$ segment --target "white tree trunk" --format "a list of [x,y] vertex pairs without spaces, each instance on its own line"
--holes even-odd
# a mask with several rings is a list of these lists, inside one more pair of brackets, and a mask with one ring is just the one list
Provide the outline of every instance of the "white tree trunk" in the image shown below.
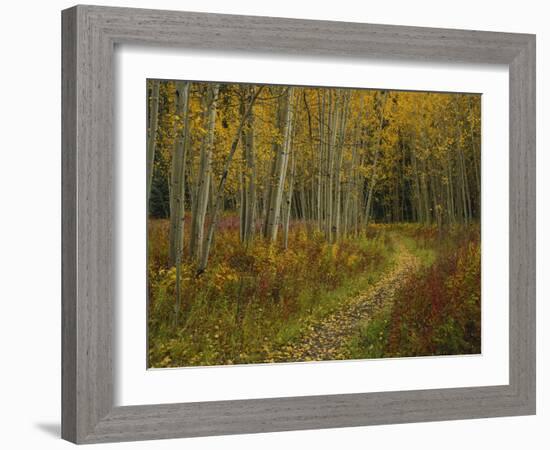
[[183,119],[183,126],[176,134],[175,142],[172,159],[171,174],[170,205],[170,235],[169,239],[170,243],[169,254],[171,263],[175,264],[182,250],[185,207],[184,208],[185,194],[185,177],[186,145],[188,130],[188,100],[190,83],[184,82],[177,82],[176,87],[178,94],[178,99],[175,113]]
[[146,169],[147,177],[147,206],[149,203],[153,174],[153,166],[154,162],[156,145],[158,122],[159,91],[160,84],[159,80],[152,80],[152,91],[150,101],[149,121],[147,147],[146,151],[147,155],[147,165]]
[[289,154],[292,131],[293,97],[293,87],[288,87],[285,100],[285,115],[283,135],[283,143],[279,151],[275,156],[274,186],[272,187],[268,211],[268,215],[266,235],[272,242],[276,242],[278,228],[280,220],[281,207]]
[[374,189],[377,181],[377,165],[381,149],[382,139],[382,134],[384,118],[384,112],[387,99],[387,90],[382,95],[382,102],[379,125],[378,130],[377,142],[377,146],[375,152],[375,156],[373,164],[373,170],[370,181],[369,185],[369,189],[366,208],[365,215],[365,226],[367,226],[370,220],[371,211],[372,205],[372,197],[374,193]]
[[200,166],[198,178],[197,195],[192,234],[193,234],[191,251],[193,256],[200,261],[204,238],[204,227],[210,192],[210,188],[212,165],[212,153],[213,149],[217,102],[219,90],[219,84],[214,84],[208,87],[209,95],[208,94],[207,132],[201,150]]

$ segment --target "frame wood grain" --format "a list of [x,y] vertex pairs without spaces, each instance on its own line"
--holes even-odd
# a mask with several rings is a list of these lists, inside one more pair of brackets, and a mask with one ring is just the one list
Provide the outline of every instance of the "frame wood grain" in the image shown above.
[[[77,443],[89,443],[307,429],[535,414],[535,39],[534,35],[350,23],[87,6],[76,6],[62,12],[62,320],[62,438]],[[509,385],[482,387],[190,403],[114,407],[112,355],[114,288],[114,173],[115,151],[113,133],[113,56],[115,45],[125,43],[203,49],[341,58],[381,58],[423,61],[507,64],[510,78],[510,310],[510,376]]]

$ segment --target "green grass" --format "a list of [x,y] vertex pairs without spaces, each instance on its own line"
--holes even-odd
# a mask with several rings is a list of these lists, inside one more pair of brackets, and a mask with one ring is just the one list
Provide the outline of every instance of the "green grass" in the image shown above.
[[432,247],[427,247],[424,245],[419,245],[413,238],[406,236],[400,236],[399,239],[410,252],[420,261],[420,265],[425,268],[431,266],[435,261],[437,255],[437,251]]
[[382,358],[387,356],[386,348],[389,335],[389,325],[391,318],[391,304],[388,304],[378,311],[375,317],[361,325],[357,333],[347,345],[347,352],[351,359],[365,359]]
[[299,316],[294,320],[284,325],[274,338],[277,345],[283,345],[300,337],[305,328],[311,324],[318,322],[331,314],[337,310],[346,302],[362,294],[380,279],[381,275],[386,271],[389,265],[393,262],[394,256],[393,252],[388,252],[383,264],[366,274],[362,274],[354,278],[350,278],[341,286],[332,291],[320,292],[314,292],[310,291],[303,294],[306,299],[301,310],[305,313]]

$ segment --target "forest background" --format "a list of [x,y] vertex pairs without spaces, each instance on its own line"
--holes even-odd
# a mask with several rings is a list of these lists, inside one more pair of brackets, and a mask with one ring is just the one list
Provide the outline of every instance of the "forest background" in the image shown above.
[[480,175],[481,109],[480,95],[148,80],[147,196],[148,200],[148,365],[155,367],[469,353],[480,353]]

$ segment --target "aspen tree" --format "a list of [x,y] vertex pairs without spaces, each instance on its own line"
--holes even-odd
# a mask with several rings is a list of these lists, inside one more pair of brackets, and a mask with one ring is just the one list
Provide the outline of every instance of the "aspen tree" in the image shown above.
[[272,242],[276,242],[278,228],[280,220],[281,207],[289,154],[290,148],[290,142],[292,133],[293,95],[294,87],[288,87],[286,92],[284,109],[285,115],[283,132],[282,134],[283,142],[275,155],[273,183],[270,194],[269,205],[267,213],[267,223],[266,236]]
[[176,86],[178,97],[176,112],[182,123],[176,133],[175,143],[172,160],[172,165],[170,197],[170,234],[169,238],[170,248],[170,262],[176,266],[176,287],[175,324],[178,325],[181,303],[181,261],[183,246],[184,223],[185,217],[185,182],[186,148],[188,144],[189,134],[189,122],[188,118],[189,108],[189,97],[190,83],[186,82],[177,82]]
[[387,91],[383,91],[382,96],[380,111],[379,124],[377,134],[377,142],[374,159],[372,173],[369,183],[369,188],[366,207],[365,212],[365,226],[368,225],[371,213],[372,202],[372,198],[377,180],[377,168],[379,156],[381,151],[382,139],[382,133],[384,121],[384,111],[386,103],[387,97]]
[[160,85],[159,80],[151,80],[151,94],[150,98],[148,136],[146,152],[147,154],[147,165],[146,169],[147,183],[146,190],[147,188],[147,204],[149,204],[153,174],[153,167],[155,156],[155,152],[157,136],[158,122],[159,94],[159,89]]
[[244,200],[246,201],[246,211],[244,219],[244,241],[249,242],[254,235],[255,231],[257,194],[256,182],[257,176],[254,131],[254,102],[251,101],[254,96],[254,88],[248,85],[247,92],[247,101],[250,106],[250,111],[245,116],[245,124],[243,132],[243,146],[245,151],[246,169],[244,180],[246,184],[246,192]]
[[189,122],[188,119],[188,100],[190,83],[186,82],[178,82],[176,86],[178,94],[176,113],[182,123],[178,123],[172,159],[170,199],[170,248],[169,253],[172,264],[175,264],[181,252],[184,227],[185,205],[185,178],[186,146]]
[[202,256],[203,243],[204,239],[204,228],[209,198],[210,198],[210,189],[212,166],[212,155],[214,143],[214,133],[216,118],[216,112],[219,89],[219,84],[214,84],[208,87],[207,100],[207,111],[206,115],[207,129],[201,149],[200,164],[197,183],[197,195],[195,209],[193,216],[192,229],[191,255],[200,261]]

